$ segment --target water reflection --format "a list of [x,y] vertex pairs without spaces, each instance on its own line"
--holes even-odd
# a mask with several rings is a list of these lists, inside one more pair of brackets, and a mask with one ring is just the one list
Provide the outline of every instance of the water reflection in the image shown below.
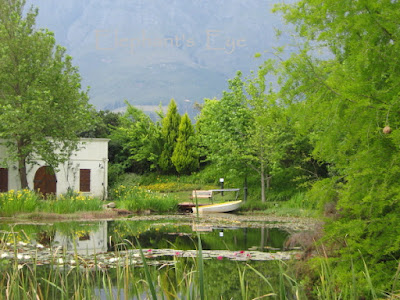
[[169,224],[167,223],[155,224],[151,222],[114,221],[109,223],[111,242],[111,250],[122,249],[118,245],[124,240],[134,244],[137,237],[142,247],[156,249],[169,248],[173,247],[184,250],[196,249],[197,241],[197,233],[201,233],[200,235],[203,249],[208,250],[232,250],[230,251],[244,250],[273,251],[282,250],[285,241],[289,234],[288,232],[279,228],[267,228],[263,225],[259,228],[245,228],[228,225],[197,224],[195,223],[184,225]]
[[[249,259],[256,260],[289,259],[291,254],[286,254],[283,245],[289,234],[286,230],[263,223],[258,224],[258,227],[250,227],[238,226],[233,223],[227,224],[197,223],[192,220],[180,221],[171,219],[160,222],[152,220],[138,220],[126,219],[124,220],[91,222],[79,223],[80,222],[47,224],[9,225],[5,224],[0,225],[0,229],[2,233],[0,253],[1,258],[11,259],[16,258],[20,261],[27,263],[37,256],[40,264],[46,264],[55,259],[60,262],[71,261],[75,260],[74,255],[78,255],[88,260],[88,265],[93,265],[93,261],[101,258],[108,262],[103,266],[107,268],[114,263],[118,263],[122,256],[126,256],[136,263],[141,264],[137,240],[146,253],[147,257],[151,259],[177,256],[182,257],[193,257],[197,256],[198,235],[201,240],[204,258],[226,258],[230,260],[242,260]],[[19,255],[15,257],[16,249]]]
[[108,249],[107,244],[107,235],[108,221],[103,221],[98,223],[97,229],[88,230],[84,227],[73,234],[64,232],[59,230],[55,232],[54,241],[55,245],[58,245],[62,247],[64,251],[73,252],[82,255],[91,255],[91,254],[107,252]]
[[[191,290],[197,283],[197,267],[198,263],[196,246],[200,235],[203,250],[202,255],[204,262],[204,281],[209,299],[225,298],[229,299],[240,294],[240,276],[246,274],[246,282],[250,299],[272,292],[262,279],[256,272],[237,268],[254,268],[269,280],[274,287],[279,285],[277,274],[280,268],[279,261],[295,257],[300,253],[293,251],[283,251],[283,244],[290,232],[275,224],[263,222],[248,224],[236,222],[211,222],[207,220],[198,223],[191,219],[157,219],[151,218],[144,220],[127,219],[115,221],[58,223],[50,224],[0,224],[0,262],[7,274],[18,274],[25,272],[24,278],[31,278],[31,270],[36,270],[38,278],[49,278],[46,290],[53,296],[42,299],[61,299],[66,295],[72,299],[76,290],[80,289],[80,293],[87,291],[86,299],[92,299],[94,294],[102,299],[112,299],[119,296],[129,299],[142,299],[144,295],[148,295],[148,288],[142,266],[146,263],[151,271],[152,278],[167,295],[174,289],[179,296]],[[141,256],[136,239],[138,239],[143,249],[145,262]],[[61,297],[60,288],[65,286],[68,291]],[[37,268],[30,267],[37,264]]]

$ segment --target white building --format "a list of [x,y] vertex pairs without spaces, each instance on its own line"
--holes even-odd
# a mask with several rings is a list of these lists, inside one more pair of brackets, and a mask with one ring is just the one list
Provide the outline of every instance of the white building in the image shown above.
[[[79,144],[79,150],[73,153],[68,161],[58,166],[58,170],[54,170],[50,167],[46,165],[44,161],[38,160],[33,164],[27,166],[27,177],[29,188],[40,192],[44,194],[52,194],[59,195],[67,193],[70,190],[80,192],[85,195],[96,197],[101,199],[105,199],[107,195],[107,191],[108,179],[107,175],[108,171],[108,145],[109,139],[93,138],[94,139],[82,138]],[[6,167],[0,166],[0,192],[5,192],[9,190],[19,190],[21,187],[17,164],[13,163]],[[6,157],[7,150],[4,146],[0,145],[0,161],[3,161]]]

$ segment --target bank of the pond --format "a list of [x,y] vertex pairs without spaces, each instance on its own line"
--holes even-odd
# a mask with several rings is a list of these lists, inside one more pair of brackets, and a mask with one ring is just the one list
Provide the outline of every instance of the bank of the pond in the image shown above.
[[63,214],[42,212],[22,213],[17,213],[10,217],[0,217],[0,222],[12,223],[15,222],[45,222],[68,221],[84,221],[109,220],[121,218],[126,217],[125,213],[121,214],[120,210],[110,210],[106,210],[96,211],[87,211],[72,213],[67,213]]
[[40,212],[15,214],[13,217],[0,217],[0,223],[36,223],[34,222],[44,223],[76,221],[89,221],[122,219],[141,220],[151,220],[156,221],[169,219],[173,218],[179,222],[192,221],[197,221],[201,223],[230,223],[236,226],[246,226],[252,223],[257,224],[261,222],[267,222],[271,224],[280,224],[280,226],[297,230],[312,230],[318,224],[322,222],[317,218],[270,214],[259,212],[247,212],[242,214],[228,213],[202,214],[198,216],[196,214],[188,213],[161,214],[151,213],[134,213],[126,214],[117,209],[106,209],[101,211],[83,212],[78,212],[71,214],[61,214]]

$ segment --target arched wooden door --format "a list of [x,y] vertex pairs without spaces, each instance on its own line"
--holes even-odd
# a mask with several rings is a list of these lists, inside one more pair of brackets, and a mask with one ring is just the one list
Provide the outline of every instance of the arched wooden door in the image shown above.
[[48,166],[44,166],[39,168],[36,172],[34,179],[34,190],[40,192],[45,198],[49,195],[54,194],[52,195],[56,195],[56,184],[57,182],[54,170],[50,167]]

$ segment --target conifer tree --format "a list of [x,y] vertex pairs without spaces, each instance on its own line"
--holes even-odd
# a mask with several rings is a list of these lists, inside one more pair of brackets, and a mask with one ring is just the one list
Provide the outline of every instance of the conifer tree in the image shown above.
[[171,160],[176,169],[179,174],[185,173],[189,173],[198,169],[199,165],[199,156],[196,150],[194,140],[194,129],[189,117],[187,113],[185,113],[181,120],[179,127],[179,133],[177,141]]
[[180,114],[178,112],[176,102],[172,98],[168,107],[167,113],[161,122],[161,134],[163,142],[163,149],[159,161],[159,165],[162,171],[166,173],[174,172],[175,168],[171,160],[172,155],[177,141],[178,135],[179,126],[181,118]]

